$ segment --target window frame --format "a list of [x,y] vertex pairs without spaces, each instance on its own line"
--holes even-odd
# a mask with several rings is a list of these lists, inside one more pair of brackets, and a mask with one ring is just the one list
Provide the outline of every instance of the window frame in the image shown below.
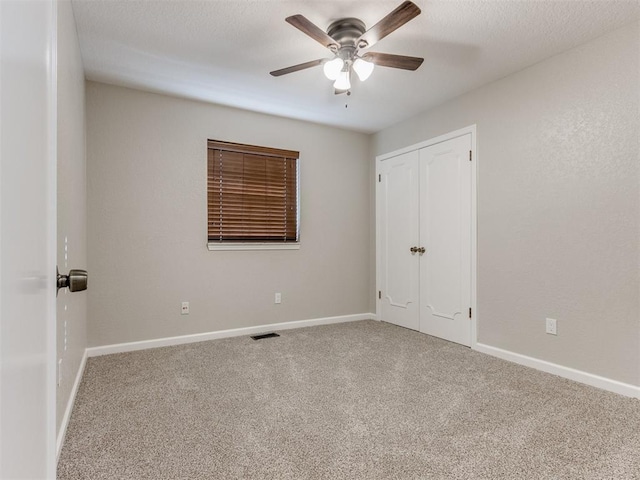
[[[300,186],[300,171],[301,165],[299,152],[295,151],[221,141],[208,139],[207,144],[207,159],[209,158],[209,150],[223,150],[238,153],[295,159],[296,163],[296,219],[297,241],[280,241],[276,240],[270,241],[213,241],[209,240],[209,205],[208,203],[209,197],[207,192],[207,247],[209,251],[228,251],[251,250],[296,250],[300,249],[300,216],[301,211]],[[207,161],[207,190],[209,179],[209,162]]]

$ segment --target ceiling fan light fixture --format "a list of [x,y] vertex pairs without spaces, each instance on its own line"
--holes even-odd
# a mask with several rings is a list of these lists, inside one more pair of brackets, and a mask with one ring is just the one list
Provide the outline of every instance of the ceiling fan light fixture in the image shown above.
[[367,80],[373,71],[374,67],[374,64],[361,58],[357,58],[353,64],[353,68],[356,73],[361,81]]
[[349,90],[351,87],[349,76],[349,71],[344,70],[340,72],[333,86],[337,90],[343,91],[344,90]]
[[338,57],[326,62],[323,68],[325,76],[330,80],[337,80],[340,75],[344,65],[344,61],[341,58]]
[[334,82],[335,94],[350,93],[352,69],[361,81],[367,80],[372,73],[375,65],[385,67],[414,71],[424,62],[422,58],[368,51],[361,56],[358,54],[360,50],[369,48],[420,14],[420,8],[410,0],[404,0],[401,4],[374,25],[368,29],[363,21],[354,17],[339,18],[331,23],[325,31],[300,14],[287,17],[285,21],[329,50],[332,55],[330,59],[322,58],[295,65],[270,72],[272,76],[276,77],[322,65],[325,76]]

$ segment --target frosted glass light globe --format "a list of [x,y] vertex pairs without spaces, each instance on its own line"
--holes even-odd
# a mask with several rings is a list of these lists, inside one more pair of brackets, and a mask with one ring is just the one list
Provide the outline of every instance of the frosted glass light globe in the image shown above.
[[361,58],[357,58],[353,64],[353,68],[356,73],[361,81],[365,81],[372,73],[374,68],[374,64]]
[[341,58],[337,57],[325,63],[323,68],[325,76],[330,80],[336,80],[340,74],[341,71],[344,65],[344,61]]
[[349,90],[351,87],[349,76],[349,72],[347,71],[341,71],[334,84],[334,88],[337,90]]

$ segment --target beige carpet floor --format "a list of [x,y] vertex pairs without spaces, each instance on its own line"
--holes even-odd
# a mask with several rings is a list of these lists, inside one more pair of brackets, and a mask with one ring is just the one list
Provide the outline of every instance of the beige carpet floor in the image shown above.
[[283,331],[281,337],[257,341],[242,337],[91,358],[81,384],[58,467],[58,479],[573,479],[640,479],[640,402],[496,359],[426,335],[379,322],[367,321]]

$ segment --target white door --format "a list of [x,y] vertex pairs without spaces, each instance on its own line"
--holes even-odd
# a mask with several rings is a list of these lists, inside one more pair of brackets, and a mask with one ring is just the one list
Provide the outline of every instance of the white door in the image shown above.
[[55,281],[56,235],[56,154],[55,24],[56,6],[52,0],[24,1],[0,0],[0,326],[0,479],[55,479]]
[[425,250],[420,259],[420,331],[443,339],[470,346],[471,334],[470,308],[471,304],[471,166],[470,157],[472,135],[468,134],[420,149],[420,244]]
[[419,330],[419,262],[417,256],[411,249],[418,246],[419,232],[419,153],[415,151],[385,160],[379,164],[378,207],[381,237],[380,265],[381,319],[403,327]]

